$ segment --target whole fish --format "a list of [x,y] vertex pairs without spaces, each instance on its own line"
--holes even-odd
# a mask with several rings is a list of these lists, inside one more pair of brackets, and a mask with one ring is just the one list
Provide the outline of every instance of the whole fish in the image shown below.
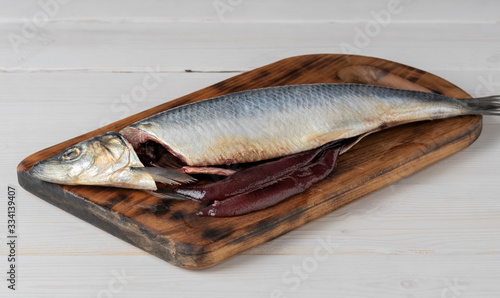
[[[339,140],[348,140],[340,153],[345,152],[364,136],[388,127],[411,122],[446,118],[464,115],[500,115],[500,96],[470,99],[457,99],[434,93],[404,90],[361,84],[307,84],[264,88],[233,93],[173,108],[137,122],[123,129],[119,133],[110,133],[76,144],[55,156],[34,165],[30,173],[39,179],[56,183],[102,185],[150,190],[157,190],[155,181],[170,184],[187,183],[195,180],[185,173],[213,173],[232,174],[224,170],[223,165],[262,161],[309,151]],[[169,164],[168,159],[185,167],[179,170],[161,167]],[[201,193],[189,190],[179,192],[185,195],[194,194],[199,197]],[[329,155],[335,156],[337,149]],[[285,171],[290,176],[291,171]]]

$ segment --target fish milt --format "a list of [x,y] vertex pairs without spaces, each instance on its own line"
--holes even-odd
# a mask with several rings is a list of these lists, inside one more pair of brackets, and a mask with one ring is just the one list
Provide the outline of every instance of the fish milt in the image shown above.
[[[434,93],[396,89],[372,85],[352,84],[306,84],[264,88],[233,93],[173,108],[137,122],[123,129],[119,133],[108,133],[78,144],[47,160],[37,163],[29,172],[34,176],[45,181],[63,184],[80,184],[101,185],[149,190],[156,190],[155,181],[170,184],[184,184],[195,181],[188,174],[213,174],[230,176],[219,181],[207,184],[181,186],[171,191],[176,194],[200,201],[214,203],[200,211],[199,215],[220,216],[234,216],[266,208],[306,189],[329,174],[335,166],[337,157],[350,148],[366,135],[393,126],[416,121],[431,120],[466,115],[500,115],[500,96],[466,99],[457,99]],[[227,170],[224,165],[245,163],[262,162],[252,167],[243,169],[235,173]]]

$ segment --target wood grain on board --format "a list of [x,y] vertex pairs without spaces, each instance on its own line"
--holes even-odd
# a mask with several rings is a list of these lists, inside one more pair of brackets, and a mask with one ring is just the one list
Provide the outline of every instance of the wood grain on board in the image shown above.
[[295,84],[318,83],[338,83],[343,82],[366,83],[417,90],[427,90],[458,98],[469,97],[467,93],[445,80],[424,71],[390,61],[370,57],[328,54],[319,54],[288,58],[236,76],[211,86],[124,119],[33,154],[21,162],[18,167],[19,182],[27,190],[62,209],[160,258],[180,267],[198,269],[214,265],[240,252],[268,241],[374,191],[392,183],[467,147],[480,135],[483,119],[479,116],[468,116],[409,124],[389,129],[367,137],[340,158],[338,166],[331,175],[305,192],[268,209],[237,217],[224,218],[199,217],[194,214],[203,206],[196,202],[167,200],[157,198],[140,191],[92,186],[66,186],[47,183],[31,177],[27,172],[34,163],[47,158],[76,143],[109,131],[116,131],[136,121],[173,107],[233,92],[264,87]]

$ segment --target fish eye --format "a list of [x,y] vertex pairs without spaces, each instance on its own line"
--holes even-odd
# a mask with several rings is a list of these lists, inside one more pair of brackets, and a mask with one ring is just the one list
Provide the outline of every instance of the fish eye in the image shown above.
[[74,147],[69,149],[62,155],[62,159],[65,160],[72,160],[76,158],[80,155],[80,149],[76,147]]

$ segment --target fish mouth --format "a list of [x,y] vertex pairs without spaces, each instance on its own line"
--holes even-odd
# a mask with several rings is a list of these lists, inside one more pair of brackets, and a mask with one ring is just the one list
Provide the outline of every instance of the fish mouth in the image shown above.
[[41,180],[48,182],[55,183],[68,182],[64,180],[65,174],[61,171],[59,167],[60,165],[56,163],[53,160],[49,159],[47,160],[43,160],[36,163],[31,168],[28,173],[35,178]]
[[42,167],[44,167],[41,165],[42,161],[38,161],[40,162],[36,162],[28,172],[30,175],[38,179],[42,179],[43,177],[43,171]]

